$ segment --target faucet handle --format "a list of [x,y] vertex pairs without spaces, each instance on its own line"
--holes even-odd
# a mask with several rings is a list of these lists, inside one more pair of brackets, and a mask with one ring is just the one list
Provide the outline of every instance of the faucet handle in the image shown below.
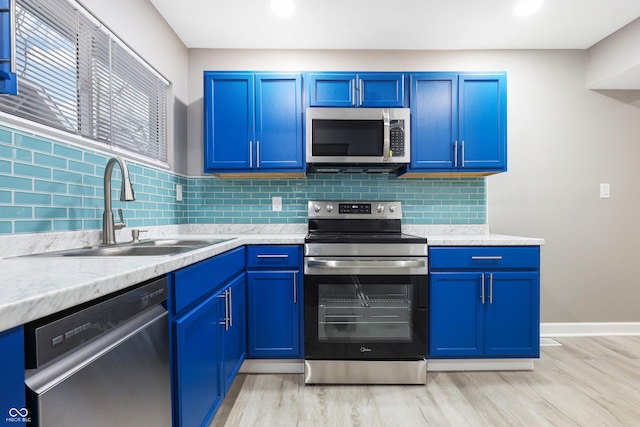
[[124,221],[122,209],[118,209],[118,215],[120,220],[119,222],[114,224],[114,229],[117,230],[124,228],[126,225]]

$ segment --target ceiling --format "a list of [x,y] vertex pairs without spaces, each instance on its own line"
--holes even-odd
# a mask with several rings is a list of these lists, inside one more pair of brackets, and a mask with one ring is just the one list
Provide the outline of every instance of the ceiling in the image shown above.
[[188,48],[269,49],[406,49],[415,50],[502,49],[586,49],[640,16],[640,0],[543,0],[542,8],[535,14],[527,18],[517,18],[512,11],[521,0],[295,0],[295,13],[289,18],[276,17],[269,9],[269,0],[150,0]]

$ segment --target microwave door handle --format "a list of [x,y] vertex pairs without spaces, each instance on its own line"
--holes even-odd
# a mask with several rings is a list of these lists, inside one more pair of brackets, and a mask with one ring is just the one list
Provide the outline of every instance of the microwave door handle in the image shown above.
[[383,133],[384,131],[383,138],[383,161],[388,162],[390,153],[390,124],[389,109],[383,109],[382,113],[383,117]]

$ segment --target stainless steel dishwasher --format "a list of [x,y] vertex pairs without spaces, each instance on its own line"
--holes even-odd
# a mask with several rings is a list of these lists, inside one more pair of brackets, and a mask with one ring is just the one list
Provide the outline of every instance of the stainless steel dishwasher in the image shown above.
[[167,278],[162,277],[94,303],[90,303],[26,325],[25,330],[27,406],[33,426],[51,427],[122,426],[171,426],[171,403],[168,316],[165,306],[167,295]]

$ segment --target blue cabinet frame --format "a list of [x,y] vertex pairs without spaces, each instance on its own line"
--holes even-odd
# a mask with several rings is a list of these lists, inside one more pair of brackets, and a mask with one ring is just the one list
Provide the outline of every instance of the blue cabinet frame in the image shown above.
[[507,171],[506,124],[506,73],[416,73],[411,75],[412,150],[411,163],[407,172],[428,172],[471,173],[481,175]]
[[9,0],[0,0],[0,94],[4,94],[17,95],[17,77],[15,69],[15,51],[14,47],[15,39],[15,1]]
[[403,73],[372,72],[364,73],[320,72],[322,73],[310,73],[306,75],[306,82],[308,102],[308,106],[313,107],[382,107],[387,108],[404,107],[406,98],[405,77]]
[[305,167],[304,162],[302,122],[302,78],[300,74],[289,73],[213,72],[205,71],[204,79],[204,172],[303,172]]
[[539,357],[539,247],[499,247],[483,248],[436,247],[430,249],[430,269],[429,358]]

